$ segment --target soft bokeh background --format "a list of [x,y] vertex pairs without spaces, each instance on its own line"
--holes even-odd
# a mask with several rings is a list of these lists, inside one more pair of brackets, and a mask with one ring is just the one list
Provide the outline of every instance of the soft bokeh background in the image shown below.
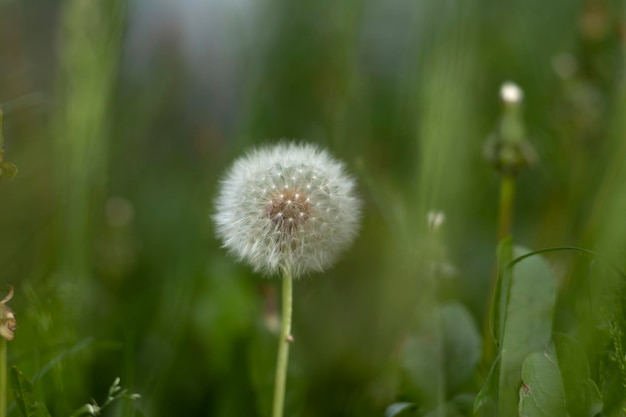
[[0,4],[0,104],[4,110],[5,158],[19,167],[18,177],[0,182],[0,283],[14,285],[19,332],[9,346],[9,360],[28,375],[54,415],[66,415],[91,398],[101,401],[114,377],[143,399],[107,409],[106,416],[268,416],[274,370],[279,280],[258,277],[228,257],[214,237],[210,217],[220,174],[248,147],[291,137],[320,144],[348,163],[366,205],[361,236],[333,270],[295,283],[294,336],[288,385],[288,416],[382,416],[386,407],[404,395],[395,359],[415,315],[428,317],[429,309],[421,308],[428,243],[426,212],[439,209],[446,215],[442,241],[447,264],[443,297],[460,301],[472,312],[477,328],[483,323],[495,251],[499,175],[483,160],[482,147],[500,117],[499,87],[509,79],[523,87],[525,128],[541,160],[533,169],[520,175],[513,232],[516,241],[535,248],[559,245],[588,246],[620,260],[626,247],[626,102],[623,59],[626,6],[622,0],[583,0],[347,1],[157,0],[58,1],[2,0]]

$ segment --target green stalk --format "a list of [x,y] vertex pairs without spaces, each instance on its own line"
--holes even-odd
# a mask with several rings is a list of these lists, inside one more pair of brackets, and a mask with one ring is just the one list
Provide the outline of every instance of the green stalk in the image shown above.
[[281,329],[279,343],[275,380],[273,407],[272,417],[283,417],[286,378],[288,365],[289,344],[293,341],[291,334],[292,308],[292,277],[290,271],[284,268],[282,280],[282,310]]
[[498,242],[511,235],[511,227],[515,196],[515,176],[511,174],[503,174],[501,179],[500,192],[499,212],[498,219]]
[[9,162],[4,162],[5,146],[5,142],[2,130],[2,123],[3,113],[0,107],[0,178],[4,175],[8,176],[10,179],[14,178],[18,171],[17,167],[13,164]]
[[6,417],[7,405],[7,342],[4,337],[0,337],[0,417]]
[[[514,209],[516,178],[514,174],[507,173],[503,173],[501,177],[499,206],[498,213],[498,242],[511,235],[513,213]],[[486,313],[485,320],[483,327],[483,356],[487,363],[491,363],[494,357],[494,345],[492,341],[490,323],[491,313],[495,302],[495,298],[499,275],[497,269],[492,276],[489,294],[490,305]]]
[[4,149],[5,143],[3,133],[3,112],[1,108],[0,109],[0,157],[0,161],[1,163],[3,159]]

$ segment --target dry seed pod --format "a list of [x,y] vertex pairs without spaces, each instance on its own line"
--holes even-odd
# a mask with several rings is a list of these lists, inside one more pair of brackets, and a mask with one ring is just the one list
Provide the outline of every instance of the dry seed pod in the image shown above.
[[10,287],[9,293],[7,295],[4,299],[0,301],[0,336],[4,337],[7,340],[11,341],[14,337],[14,333],[17,328],[17,325],[14,313],[12,309],[5,304],[11,300],[14,294],[13,287]]

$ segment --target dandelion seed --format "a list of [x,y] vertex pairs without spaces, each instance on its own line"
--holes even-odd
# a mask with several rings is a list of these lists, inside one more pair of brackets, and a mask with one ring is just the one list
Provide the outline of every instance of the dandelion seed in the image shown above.
[[338,254],[348,246],[356,235],[361,213],[361,204],[355,193],[355,184],[352,178],[346,174],[343,164],[332,158],[327,152],[309,144],[282,143],[254,150],[235,162],[224,178],[216,203],[215,221],[217,234],[225,247],[238,259],[251,265],[255,271],[267,274],[275,274],[286,268],[295,278],[311,272],[322,271],[335,262]]

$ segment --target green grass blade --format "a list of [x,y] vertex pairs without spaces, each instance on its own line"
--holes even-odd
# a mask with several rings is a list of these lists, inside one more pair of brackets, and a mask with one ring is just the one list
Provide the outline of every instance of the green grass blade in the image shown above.
[[493,362],[483,386],[475,398],[473,408],[473,414],[475,415],[481,410],[481,416],[496,416],[496,409],[495,411],[498,385],[498,378],[500,355]]
[[22,417],[51,417],[45,405],[37,400],[34,393],[33,386],[28,378],[14,366],[11,368],[10,379],[10,385],[16,400],[17,407]]
[[[485,326],[485,332],[490,332],[493,342],[488,340],[489,335],[485,333],[483,341],[484,343],[485,360],[490,361],[493,354],[493,344],[495,344],[499,352],[502,344],[502,336],[504,333],[504,326],[506,319],[506,309],[501,306],[507,306],[507,299],[509,291],[511,268],[508,267],[513,259],[513,247],[511,237],[500,240],[497,250],[497,266],[498,264],[497,276],[490,313],[489,326]],[[482,388],[476,397],[474,404],[474,413],[481,411],[483,416],[497,415],[497,409],[499,390],[500,364],[501,355],[499,353],[493,361],[487,378]]]
[[501,307],[506,305],[509,291],[511,268],[507,268],[513,258],[513,252],[512,239],[509,237],[502,240],[499,244],[497,249],[498,271],[498,276],[491,313],[491,329],[494,340],[499,348],[501,346],[506,314],[506,309]]

